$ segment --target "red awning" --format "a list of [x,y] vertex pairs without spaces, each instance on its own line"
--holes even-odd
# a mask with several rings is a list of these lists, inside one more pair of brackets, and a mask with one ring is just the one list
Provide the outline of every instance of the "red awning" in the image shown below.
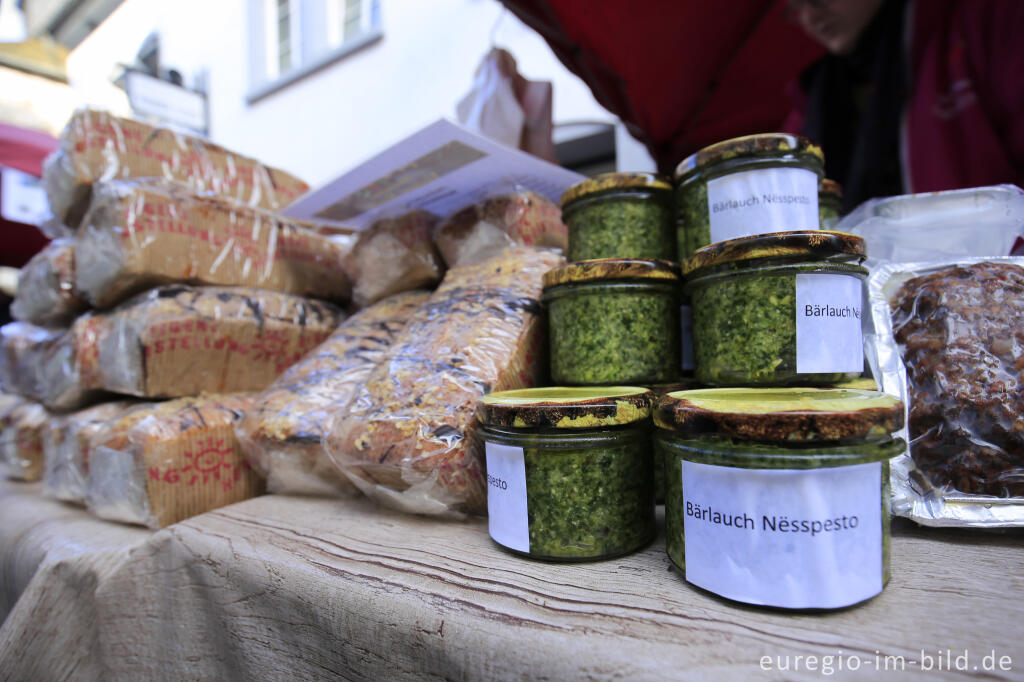
[[740,135],[777,130],[791,107],[785,86],[824,51],[785,17],[785,0],[731,0],[727,3],[662,0],[629,3],[610,0],[502,0],[503,4],[544,37],[561,61],[588,84],[599,103],[624,121],[632,133],[647,146],[662,172],[670,172],[687,155],[710,143]]
[[28,174],[41,178],[41,168],[43,159],[58,147],[58,140],[48,134],[42,132],[0,123],[0,165],[16,169]]
[[[40,178],[43,159],[58,146],[58,140],[45,133],[0,123],[0,174],[3,167],[11,168]],[[0,213],[0,265],[20,267],[46,244],[47,240],[35,226],[7,220]]]

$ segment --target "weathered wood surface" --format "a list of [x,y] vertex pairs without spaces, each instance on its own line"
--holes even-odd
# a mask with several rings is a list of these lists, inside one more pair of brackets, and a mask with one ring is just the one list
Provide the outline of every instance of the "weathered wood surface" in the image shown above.
[[104,522],[89,515],[83,509],[44,498],[40,493],[41,484],[29,484],[0,480],[0,617],[6,617],[0,628],[0,679],[25,680],[103,679],[107,672],[98,656],[97,621],[94,596],[96,589],[129,554],[130,550],[149,539],[151,531]]
[[[1024,535],[941,531],[900,526],[893,538],[893,578],[883,595],[859,607],[817,615],[782,613],[738,606],[689,587],[669,565],[661,538],[640,554],[592,564],[547,564],[523,560],[504,553],[488,540],[485,521],[449,522],[406,516],[380,509],[367,500],[322,500],[266,496],[198,517],[153,534],[101,578],[93,591],[84,590],[50,614],[22,614],[17,638],[6,622],[0,646],[0,669],[23,679],[9,646],[31,639],[20,651],[24,656],[53,657],[53,650],[30,632],[76,609],[93,610],[95,649],[107,679],[612,679],[820,679],[822,657],[857,657],[861,670],[831,675],[839,679],[876,679],[885,656],[904,656],[907,675],[924,679],[949,679],[948,671],[919,671],[921,653],[971,654],[966,678],[1024,679],[1024,644],[1019,633],[1024,601]],[[819,656],[818,670],[762,671],[760,658],[791,656]],[[1013,658],[1011,671],[981,671],[982,657],[991,652]]]

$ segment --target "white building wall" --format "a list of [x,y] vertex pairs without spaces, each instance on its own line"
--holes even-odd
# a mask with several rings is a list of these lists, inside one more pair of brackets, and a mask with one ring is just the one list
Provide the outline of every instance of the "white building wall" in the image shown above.
[[542,38],[493,0],[381,0],[383,39],[257,101],[246,103],[251,89],[247,0],[127,0],[70,55],[68,69],[74,85],[99,88],[117,72],[117,63],[130,65],[141,42],[152,30],[160,33],[162,65],[182,71],[188,85],[196,74],[205,70],[210,110],[210,136],[214,141],[295,173],[316,187],[439,117],[454,117],[455,103],[468,91],[477,65],[493,43],[506,48],[517,58],[520,70],[527,78],[553,80],[555,124],[581,120],[611,122],[616,119],[596,103],[587,87],[558,61]]

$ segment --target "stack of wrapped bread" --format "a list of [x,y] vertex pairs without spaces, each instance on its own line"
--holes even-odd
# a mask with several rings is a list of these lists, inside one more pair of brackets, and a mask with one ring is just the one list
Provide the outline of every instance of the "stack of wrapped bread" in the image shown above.
[[64,224],[62,234],[23,268],[12,313],[19,320],[0,329],[0,456],[11,479],[42,480],[44,493],[66,502],[84,503],[101,518],[159,527],[263,492],[326,495],[365,493],[386,504],[417,513],[484,512],[483,464],[472,409],[486,391],[534,385],[545,367],[539,302],[543,272],[560,264],[567,235],[556,204],[523,190],[500,192],[443,220],[419,210],[388,217],[359,232],[286,218],[279,211],[307,188],[293,176],[196,138],[90,110],[75,114],[43,172],[52,211]]

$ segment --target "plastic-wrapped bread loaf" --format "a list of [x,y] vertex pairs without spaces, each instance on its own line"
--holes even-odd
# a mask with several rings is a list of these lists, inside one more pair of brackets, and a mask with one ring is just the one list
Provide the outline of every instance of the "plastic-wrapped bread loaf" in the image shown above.
[[263,490],[263,481],[249,466],[235,437],[234,427],[252,401],[248,395],[208,395],[195,398],[186,398],[130,409],[93,438],[89,466],[87,504],[90,510],[101,518],[159,528],[214,509],[259,495]]
[[51,209],[58,218],[72,228],[77,226],[87,206],[92,183],[102,180],[147,177],[157,177],[184,182],[199,190],[225,196],[244,204],[274,210],[282,209],[308,190],[308,185],[284,171],[273,168],[202,139],[96,110],[84,109],[75,113],[61,134],[59,147],[44,163],[43,178]]
[[480,203],[469,206],[457,212],[439,225],[434,234],[434,241],[448,267],[476,262],[495,255],[501,251],[517,244],[555,248],[565,251],[568,246],[568,231],[561,219],[561,208],[541,195],[524,190],[491,197]]
[[475,401],[489,391],[536,385],[545,371],[540,303],[543,273],[564,262],[559,254],[520,246],[483,262],[453,268],[429,301],[414,314],[354,400],[347,415],[338,415],[328,440],[328,454],[345,475],[363,491],[387,505],[415,513],[441,514],[451,510],[482,514],[486,509],[484,464],[475,432]]
[[0,475],[6,476],[8,468],[6,458],[6,443],[8,438],[14,438],[11,434],[11,415],[15,408],[25,404],[26,400],[19,395],[11,393],[0,393]]
[[179,283],[253,287],[347,303],[352,288],[341,264],[347,250],[337,241],[316,232],[317,225],[287,218],[222,198],[200,195],[180,183],[150,179],[94,183],[91,204],[77,235],[77,288],[94,306],[106,308],[134,293],[162,284]]
[[44,386],[40,371],[43,356],[50,345],[63,334],[62,330],[52,330],[21,322],[13,322],[0,327],[0,387],[4,392],[16,394],[32,399],[40,400]]
[[68,239],[53,240],[20,269],[17,294],[11,306],[12,316],[16,319],[38,325],[57,326],[66,324],[77,314],[86,309],[87,305],[75,289],[75,246],[73,241]]
[[353,283],[353,300],[361,308],[394,294],[414,289],[432,287],[440,281],[444,272],[444,266],[430,236],[436,223],[434,215],[421,211],[415,211],[399,217],[379,220],[359,234],[355,244],[344,260],[344,266]]
[[117,401],[99,404],[73,413],[53,417],[43,430],[42,439],[44,457],[43,490],[46,495],[66,502],[85,504],[87,488],[87,478],[92,439],[111,422],[141,404],[125,401]]
[[269,492],[314,495],[349,494],[355,492],[351,483],[339,473],[326,456],[323,441],[333,416],[345,413],[352,398],[372,371],[383,359],[387,350],[410,316],[427,300],[430,293],[418,290],[395,295],[383,300],[349,318],[322,344],[289,369],[265,391],[257,395],[237,430],[245,455],[256,470],[266,478]]
[[244,288],[208,287],[201,288],[171,285],[145,292],[109,312],[90,316],[97,328],[95,350],[86,347],[75,353],[82,380],[94,388],[148,398],[189,396],[205,392],[236,392],[262,390],[307,352],[321,343],[344,318],[338,309],[328,303],[280,293]]
[[6,463],[6,474],[8,478],[31,482],[38,481],[42,478],[43,464],[42,430],[49,416],[43,406],[37,403],[26,401],[13,408],[4,419],[5,425],[0,436],[0,458]]

